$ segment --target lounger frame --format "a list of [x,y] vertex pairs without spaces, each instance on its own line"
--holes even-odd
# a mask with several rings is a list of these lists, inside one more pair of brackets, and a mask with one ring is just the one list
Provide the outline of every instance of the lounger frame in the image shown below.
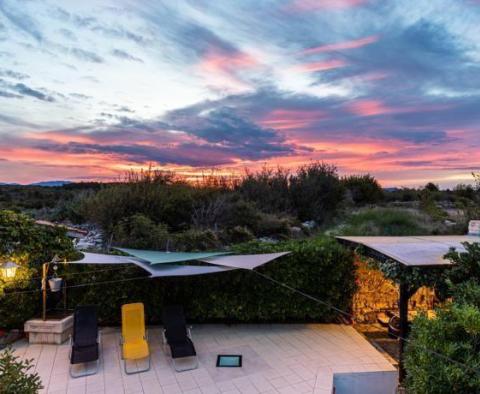
[[[128,371],[127,366],[127,359],[124,358],[123,351],[123,346],[124,342],[123,335],[121,335],[120,342],[121,353],[121,357],[123,361],[124,366],[124,370],[127,375],[130,375],[149,371],[151,367],[151,353],[149,349],[149,352],[148,357],[145,358],[148,360],[148,365],[146,368],[138,370],[138,369],[134,371]],[[145,335],[143,339],[148,342],[148,330],[145,330]],[[135,362],[137,361],[135,360],[131,360]]]
[[[87,368],[85,373],[74,373],[73,370],[73,366],[82,364],[86,365],[91,363],[94,361],[83,363],[78,363],[74,364],[70,363],[69,369],[69,373],[72,378],[76,378],[88,376],[98,373],[100,367],[100,363],[102,355],[101,351],[99,351],[99,356],[95,362],[96,363],[95,368],[94,370],[88,372]],[[69,338],[70,347],[69,356],[69,360],[71,360],[72,351],[73,345],[73,338],[71,334]],[[101,350],[101,334],[102,333],[98,332],[97,341],[99,349],[100,350]]]
[[[174,367],[175,371],[180,372],[182,372],[197,369],[199,365],[198,359],[197,355],[178,358],[181,359],[194,358],[195,363],[191,366],[190,367],[182,368],[178,367],[176,360],[171,354],[171,350],[166,337],[166,330],[165,328],[162,332],[163,345],[165,353],[166,351],[170,352],[173,367]],[[190,326],[186,328],[187,330],[187,336],[193,341],[191,332],[192,328],[191,326]]]

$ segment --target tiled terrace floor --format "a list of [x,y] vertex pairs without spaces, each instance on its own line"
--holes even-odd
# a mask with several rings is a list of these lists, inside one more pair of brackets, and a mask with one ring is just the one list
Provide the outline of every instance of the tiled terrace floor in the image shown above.
[[[102,360],[99,372],[95,375],[73,379],[68,374],[69,362],[68,358],[69,348],[68,342],[62,345],[29,345],[25,340],[15,343],[16,352],[21,358],[35,358],[35,369],[41,376],[45,392],[58,394],[63,393],[160,393],[170,394],[181,393],[306,393],[331,394],[333,372],[393,371],[392,365],[354,329],[348,326],[315,324],[311,325],[198,325],[193,328],[193,338],[199,357],[199,369],[179,373],[175,372],[162,344],[160,327],[149,327],[149,339],[152,356],[152,366],[150,371],[133,375],[126,375],[123,371],[123,362],[120,357],[118,328],[102,328]],[[215,368],[216,354],[243,354],[243,368]]]

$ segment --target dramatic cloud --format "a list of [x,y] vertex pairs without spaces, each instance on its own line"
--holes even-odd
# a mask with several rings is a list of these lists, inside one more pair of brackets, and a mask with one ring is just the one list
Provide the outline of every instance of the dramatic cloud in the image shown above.
[[0,77],[0,157],[10,158],[0,163],[0,181],[41,180],[45,178],[100,179],[114,178],[126,170],[152,164],[189,174],[215,165],[226,174],[265,165],[292,167],[317,159],[337,164],[341,172],[371,172],[385,185],[417,185],[430,180],[446,185],[470,181],[472,169],[480,168],[480,44],[480,14],[475,2],[450,0],[420,4],[412,0],[390,3],[377,0],[278,0],[230,2],[115,2],[108,0],[77,2],[75,6],[35,0],[22,3],[8,0],[0,1],[0,39],[2,43]]

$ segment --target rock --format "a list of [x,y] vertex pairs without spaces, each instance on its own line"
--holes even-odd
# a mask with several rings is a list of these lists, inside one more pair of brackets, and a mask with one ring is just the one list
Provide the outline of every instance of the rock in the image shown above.
[[311,221],[306,221],[302,223],[302,227],[306,228],[306,229],[310,230],[314,229],[317,225],[317,223],[313,220],[309,220]]

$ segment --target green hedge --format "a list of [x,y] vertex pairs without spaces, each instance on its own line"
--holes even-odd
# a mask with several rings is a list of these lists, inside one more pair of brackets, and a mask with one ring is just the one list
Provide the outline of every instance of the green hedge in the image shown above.
[[[145,303],[147,320],[151,323],[159,323],[163,304],[181,303],[186,309],[189,320],[199,322],[302,322],[306,321],[329,322],[338,317],[338,313],[290,291],[259,276],[252,272],[236,270],[230,272],[191,277],[147,279],[116,284],[69,289],[69,307],[79,304],[97,304],[102,324],[119,324],[121,304],[139,301]],[[355,289],[355,275],[352,254],[343,248],[333,239],[324,238],[312,240],[291,241],[274,244],[260,243],[255,242],[239,245],[232,248],[235,253],[262,253],[282,251],[292,251],[290,255],[283,257],[260,268],[260,272],[314,296],[339,308],[349,310],[353,293]],[[120,272],[106,272],[97,274],[94,279],[82,277],[82,280],[70,281],[70,285],[84,281],[99,281],[141,276],[141,269],[130,268]]]

